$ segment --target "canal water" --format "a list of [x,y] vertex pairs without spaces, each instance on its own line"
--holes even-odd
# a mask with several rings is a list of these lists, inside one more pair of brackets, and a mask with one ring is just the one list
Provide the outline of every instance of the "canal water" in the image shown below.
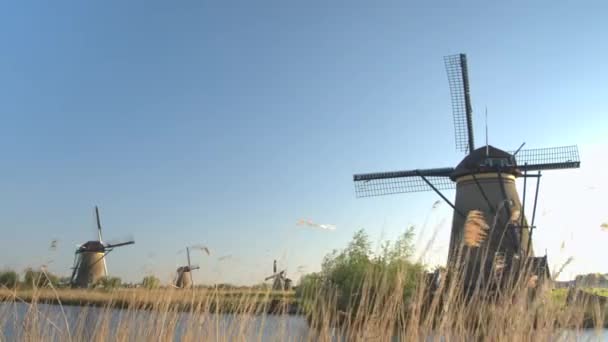
[[[125,310],[94,307],[64,306],[42,304],[32,305],[24,303],[6,303],[0,303],[0,341],[42,340],[47,341],[89,341],[101,338],[105,340],[124,339],[134,341],[164,341],[171,340],[178,341],[184,339],[206,341],[303,341],[316,340],[304,317],[292,315],[244,315],[222,314],[195,314],[184,312],[159,312],[140,310]],[[592,330],[576,331],[567,331],[556,337],[555,341],[608,341],[608,329],[598,332]],[[333,341],[344,340],[338,336],[333,336]],[[435,339],[429,336],[428,341],[449,339]]]
[[180,340],[185,337],[196,340],[231,341],[235,340],[258,341],[275,341],[287,336],[294,341],[310,340],[309,330],[305,317],[292,315],[244,315],[222,314],[195,314],[184,312],[158,312],[142,310],[125,310],[94,307],[66,306],[43,304],[32,305],[24,303],[0,303],[0,341],[25,340],[65,341],[71,338],[76,341],[83,340],[93,340],[101,336],[108,338],[119,336],[127,337],[127,340]]

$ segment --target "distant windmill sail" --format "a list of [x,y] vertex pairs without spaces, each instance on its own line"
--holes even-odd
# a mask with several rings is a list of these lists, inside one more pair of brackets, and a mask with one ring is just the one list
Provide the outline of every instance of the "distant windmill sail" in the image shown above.
[[102,236],[102,231],[100,219],[99,210],[97,206],[95,206],[95,210],[96,220],[98,231],[98,241],[102,242],[103,241]]
[[233,257],[232,256],[231,254],[227,254],[229,255],[224,255],[219,257],[218,260],[218,261],[222,261],[227,260]]
[[209,256],[211,253],[208,247],[200,244],[196,244],[189,247],[202,251]]

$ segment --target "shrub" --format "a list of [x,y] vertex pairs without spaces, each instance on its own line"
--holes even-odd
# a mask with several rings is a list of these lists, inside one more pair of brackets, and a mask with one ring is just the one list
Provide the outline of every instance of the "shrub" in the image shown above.
[[142,282],[142,286],[145,288],[150,289],[154,289],[159,287],[160,285],[160,280],[154,276],[150,275],[143,278]]
[[19,277],[17,273],[15,271],[11,270],[7,270],[0,273],[0,287],[14,288],[18,285]]
[[95,287],[99,287],[105,290],[110,290],[115,289],[120,287],[122,282],[120,278],[118,277],[107,277],[107,276],[99,279],[95,285]]
[[25,271],[23,285],[26,287],[32,287],[36,288],[45,287],[50,285],[55,286],[59,283],[59,277],[49,272],[45,271],[36,271],[31,268],[27,268]]
[[[333,302],[336,310],[356,315],[362,302],[367,310],[374,307],[384,300],[383,296],[394,296],[397,292],[402,301],[407,301],[413,294],[424,270],[422,265],[410,261],[414,251],[413,241],[413,229],[409,229],[393,243],[387,241],[382,244],[379,253],[373,254],[369,236],[362,230],[357,231],[345,249],[339,251],[335,250],[324,258],[321,272],[307,275],[301,278],[296,294],[300,300],[305,310],[312,308],[314,300],[316,308],[319,304],[326,306]],[[319,299],[325,303],[318,303]]]

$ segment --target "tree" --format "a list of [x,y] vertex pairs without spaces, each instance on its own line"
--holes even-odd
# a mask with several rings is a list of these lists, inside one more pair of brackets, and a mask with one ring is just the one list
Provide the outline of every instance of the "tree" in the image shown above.
[[18,285],[19,277],[17,273],[15,271],[11,270],[7,270],[0,273],[0,287],[13,288],[14,288]]
[[160,285],[160,280],[154,276],[150,275],[143,278],[142,282],[142,286],[148,289],[154,289],[159,287]]

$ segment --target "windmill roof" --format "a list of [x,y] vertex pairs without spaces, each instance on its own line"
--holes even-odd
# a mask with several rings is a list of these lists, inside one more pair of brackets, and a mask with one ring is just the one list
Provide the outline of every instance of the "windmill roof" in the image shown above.
[[91,241],[88,241],[80,246],[79,249],[80,251],[91,252],[103,252],[105,249],[104,245],[99,241],[95,240]]
[[489,145],[475,150],[465,157],[457,166],[451,176],[452,180],[454,180],[459,177],[475,173],[494,172],[500,171],[506,173],[517,175],[518,173],[514,160],[513,155],[507,152]]

